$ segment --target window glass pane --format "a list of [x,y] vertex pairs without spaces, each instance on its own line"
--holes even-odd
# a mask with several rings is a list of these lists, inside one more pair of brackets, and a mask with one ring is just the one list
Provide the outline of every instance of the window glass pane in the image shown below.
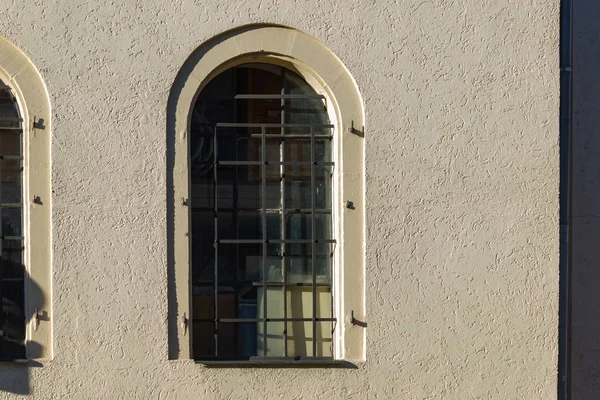
[[302,322],[295,321],[287,323],[288,341],[288,356],[293,357],[309,357],[313,356],[320,357],[332,357],[332,331],[334,326],[332,322],[316,322],[316,339],[317,343],[316,350],[316,354],[313,355],[313,321]]
[[257,292],[257,314],[259,318],[263,318],[265,314],[264,312],[265,300],[266,299],[267,312],[266,313],[267,318],[284,318],[283,306],[284,304],[283,297],[283,287],[268,287],[266,291],[266,296],[264,295],[265,291],[262,287],[258,287]]
[[315,202],[316,200],[315,208],[320,209],[326,209],[331,210],[332,206],[332,167],[315,167]]
[[209,176],[205,176],[200,178],[192,179],[190,189],[191,205],[196,212],[200,209],[206,211],[214,209],[214,186],[212,174]]
[[192,234],[190,243],[191,249],[192,273],[192,283],[203,281],[213,282],[213,276],[212,269],[210,269],[211,261],[214,263],[215,248],[213,243],[214,239],[214,216],[213,212],[192,212],[191,218],[192,224]]
[[[283,338],[283,334],[285,327],[285,323],[281,322],[266,322],[266,333],[264,330],[265,325],[260,321],[257,325],[257,356],[278,357],[282,357],[284,353]],[[266,337],[266,348],[265,345],[265,335]]]
[[[290,283],[312,283],[312,244],[287,244],[285,254],[287,281]],[[316,278],[317,283],[331,283],[331,277],[333,250],[333,244],[323,244],[319,243],[315,245]]]
[[[311,142],[307,132],[307,138],[290,138],[285,140],[285,146],[284,157],[286,161],[296,161],[311,162],[311,157],[310,148]],[[331,140],[316,138],[315,141],[315,162],[332,162],[331,153]],[[310,177],[310,165],[297,169],[303,173],[299,176]]]
[[[257,355],[257,322],[243,322],[237,324],[237,343],[238,355],[242,357],[249,357]],[[249,301],[243,300],[238,303],[238,318],[257,318],[257,308],[256,299]]]
[[1,199],[2,203],[21,203],[21,160],[0,160],[0,181]]
[[[193,347],[193,358],[211,357],[214,356],[214,322],[203,322],[193,321],[192,331]],[[194,318],[198,318],[198,312],[196,307],[193,308]],[[195,307],[200,304],[194,303]]]
[[281,176],[282,174],[280,166],[266,166],[266,174],[267,178],[266,183],[266,207],[270,209],[281,209],[281,194],[282,186]]
[[[286,233],[287,239],[306,240],[312,240],[312,215],[309,213],[295,213],[293,214],[289,214],[286,218]],[[316,226],[315,239],[327,240],[332,239],[331,234],[331,214],[320,213],[315,215]]]
[[2,216],[2,236],[22,236],[22,231],[21,226],[22,224],[21,209],[9,209],[5,208],[1,210]]
[[311,175],[306,176],[306,169],[308,168],[308,173],[310,174],[310,167],[296,167],[286,166],[285,170],[286,184],[286,189],[285,193],[286,201],[285,207],[289,209],[308,209],[312,207],[311,202],[310,188],[311,188],[310,180],[310,176]]
[[22,247],[20,241],[13,241],[3,240],[2,260],[3,258],[2,273],[1,279],[23,280],[24,276],[24,267],[22,263]]
[[218,205],[219,209],[258,209],[262,207],[262,172],[260,166],[228,166],[228,167],[218,167],[217,187]]
[[[285,173],[286,179],[286,207],[292,209],[308,209],[312,207],[311,201],[311,184],[310,175],[311,171],[310,167],[286,167]],[[315,169],[315,198],[316,202],[315,209],[331,209],[332,205],[332,173],[333,167],[329,166],[317,166]]]
[[25,349],[24,345],[25,337],[24,291],[24,269],[20,260],[21,252],[14,253],[6,249],[7,245],[11,247],[20,248],[21,243],[16,241],[3,240],[3,267],[3,273],[1,277],[2,291],[1,307],[2,317],[2,334],[0,338],[2,342],[0,345],[3,357],[12,358],[23,358],[25,354]]
[[[262,280],[263,272],[263,260],[262,256],[263,252],[263,248],[262,244],[247,244],[245,245],[229,245],[227,253],[232,254],[238,253],[238,259],[237,263],[238,267],[238,282],[244,282],[244,290],[242,296],[248,300],[253,299],[255,305],[256,293],[250,293],[252,285],[252,282],[257,282]],[[275,254],[273,258],[277,257]]]
[[[237,266],[235,273],[235,281],[240,288],[245,285],[248,286],[243,289],[241,295],[247,298],[251,298],[245,295],[250,291],[249,287],[256,283],[262,282],[263,272],[263,244],[219,244],[220,259],[225,260],[225,266],[232,266]],[[281,248],[279,244],[267,244],[267,281],[282,281],[281,254]],[[212,280],[214,265],[214,258],[211,259],[212,263],[209,267],[209,279]],[[222,282],[223,273],[219,270],[219,282]],[[227,267],[227,271],[234,271],[229,267]],[[232,275],[234,272],[227,272],[227,275]]]
[[[14,130],[2,130],[0,127],[0,155],[5,156],[21,156],[21,134]],[[0,123],[4,123],[2,120]]]
[[293,286],[288,288],[287,292],[288,302],[287,300],[288,308],[288,318],[293,318],[312,319],[312,287]]
[[[12,94],[9,90],[4,89],[0,89],[0,118],[18,118],[19,116],[18,110],[16,106],[15,101]],[[12,122],[2,121],[0,126],[9,126],[14,127],[19,125],[18,121],[17,123]]]
[[[251,239],[255,240],[270,239],[280,239],[281,235],[281,216],[277,213],[267,213],[266,218],[266,237],[263,236],[263,229],[262,212],[240,212],[238,215],[238,222],[237,233],[239,239]],[[223,231],[228,233],[221,238],[223,239],[237,239],[234,236],[233,226],[231,220],[229,220],[224,224]],[[221,224],[219,220],[219,232],[221,232]]]

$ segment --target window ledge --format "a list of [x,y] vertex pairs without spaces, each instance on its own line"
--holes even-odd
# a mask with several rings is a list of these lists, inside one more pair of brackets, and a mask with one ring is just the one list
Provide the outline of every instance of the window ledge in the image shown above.
[[206,368],[329,368],[352,369],[359,369],[356,365],[348,361],[323,358],[309,359],[311,358],[270,358],[259,358],[247,360],[195,360],[196,364],[201,365]]

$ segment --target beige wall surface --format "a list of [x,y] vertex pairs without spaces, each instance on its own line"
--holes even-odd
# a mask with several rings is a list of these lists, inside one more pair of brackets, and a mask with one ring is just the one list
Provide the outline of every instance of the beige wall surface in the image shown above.
[[[195,399],[199,398],[550,399],[556,397],[558,281],[558,0],[488,1],[254,1],[87,1],[1,0],[0,33],[28,55],[46,83],[52,106],[52,259],[54,359],[24,366],[0,365],[0,398],[12,398],[21,394],[42,399]],[[168,96],[177,72],[194,49],[221,32],[250,23],[284,24],[307,33],[335,52],[354,77],[363,98],[365,113],[367,359],[354,369],[207,369],[188,361],[168,361],[167,313],[166,126]]]

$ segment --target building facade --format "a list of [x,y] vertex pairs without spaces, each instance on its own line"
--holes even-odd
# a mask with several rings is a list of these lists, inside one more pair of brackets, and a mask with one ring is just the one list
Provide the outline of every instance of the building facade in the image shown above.
[[[22,151],[4,155],[3,163],[21,161],[20,175],[0,175],[4,259],[7,240],[20,241],[23,290],[10,299],[22,312],[23,355],[0,363],[0,397],[97,399],[272,398],[499,398],[551,399],[557,394],[559,279],[559,170],[558,1],[490,2],[296,2],[283,0],[235,2],[199,1],[92,3],[4,2],[0,30],[0,79],[6,94],[5,137],[11,129],[21,132]],[[20,183],[21,201],[4,200],[14,185]],[[4,293],[20,284],[4,276]],[[3,302],[5,335],[9,326],[8,306]],[[6,233],[19,220],[19,235]]]

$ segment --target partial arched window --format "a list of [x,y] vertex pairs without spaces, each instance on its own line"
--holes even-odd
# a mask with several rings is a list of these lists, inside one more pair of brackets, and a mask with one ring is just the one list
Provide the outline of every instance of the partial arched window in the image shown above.
[[15,97],[11,89],[0,80],[0,215],[1,219],[0,242],[2,253],[0,260],[0,298],[2,302],[2,311],[0,315],[0,355],[6,359],[26,359],[25,343],[26,329],[25,294],[25,282],[27,275],[24,263],[23,206],[23,120]]
[[51,242],[50,218],[51,214],[50,165],[50,106],[45,86],[38,72],[26,56],[4,38],[0,37],[0,133],[0,212],[1,220],[0,243],[1,247],[0,270],[0,361],[15,361],[29,359],[52,359],[52,316],[50,266]]
[[295,30],[277,27],[254,27],[227,34],[191,57],[176,80],[169,104],[170,169],[172,174],[173,244],[170,301],[170,358],[193,358],[205,363],[322,362],[364,359],[364,323],[365,314],[364,293],[364,245],[363,140],[362,133],[363,118],[362,105],[356,86],[339,60],[315,40]]

